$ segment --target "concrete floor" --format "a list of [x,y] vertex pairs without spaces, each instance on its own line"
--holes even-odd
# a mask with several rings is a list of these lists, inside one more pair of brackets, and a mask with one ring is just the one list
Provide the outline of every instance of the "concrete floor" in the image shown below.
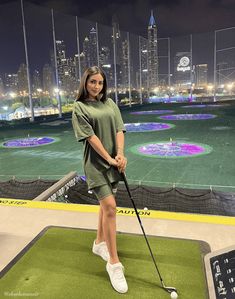
[[[0,205],[0,217],[1,221],[0,238],[0,250],[1,254],[0,263],[0,272],[35,236],[47,226],[51,226],[49,225],[91,229],[96,229],[98,218],[98,212],[84,212],[46,209],[23,207],[8,206]],[[205,222],[189,221],[182,217],[182,219],[174,220],[170,216],[166,219],[162,218],[142,218],[142,222],[147,235],[152,235],[200,240],[207,242],[211,248],[211,251],[218,250],[235,244],[235,228],[234,221],[227,225],[223,224],[216,224]],[[120,232],[141,234],[140,227],[136,217],[129,216],[117,215],[117,230]],[[209,216],[215,219],[221,217]]]

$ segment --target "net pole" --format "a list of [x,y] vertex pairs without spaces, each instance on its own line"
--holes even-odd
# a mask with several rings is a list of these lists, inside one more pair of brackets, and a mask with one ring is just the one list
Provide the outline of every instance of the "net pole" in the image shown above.
[[213,99],[215,103],[216,101],[216,62],[217,64],[216,56],[217,52],[216,41],[216,36],[217,32],[215,29],[214,36],[214,92]]

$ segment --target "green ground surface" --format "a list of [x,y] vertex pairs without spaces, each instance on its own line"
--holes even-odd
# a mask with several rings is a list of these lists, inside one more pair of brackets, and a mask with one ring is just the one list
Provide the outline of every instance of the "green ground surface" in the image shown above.
[[[129,108],[122,112],[124,122],[156,122],[174,124],[173,128],[166,130],[151,132],[126,133],[126,155],[128,159],[127,175],[131,183],[140,183],[156,186],[170,186],[174,183],[178,186],[193,188],[207,188],[212,185],[218,190],[234,191],[235,159],[234,151],[235,147],[235,102],[227,102],[228,106],[220,107],[192,108],[183,108],[184,104],[156,104],[135,108],[137,110],[143,110],[166,109],[174,111],[174,114],[187,113],[210,113],[215,114],[217,118],[206,120],[182,120],[168,121],[160,119],[158,115],[131,115]],[[8,128],[0,128],[0,144],[7,140],[17,138],[44,136],[55,137],[59,140],[52,144],[35,148],[6,148],[0,147],[0,180],[4,180],[14,176],[18,178],[35,178],[39,176],[43,178],[59,178],[71,171],[76,170],[79,174],[83,175],[82,162],[82,144],[76,142],[74,136],[71,125],[71,119],[61,121],[57,120],[52,127],[53,123],[33,124],[26,126],[16,126]],[[208,154],[194,157],[176,158],[154,158],[138,155],[131,150],[133,146],[150,142],[168,141],[171,139],[178,141],[194,142],[207,145],[212,148],[212,152]]]
[[[62,299],[66,298],[70,299],[79,298],[85,299],[102,298],[121,298],[170,299],[169,294],[160,287],[160,283],[150,256],[143,236],[124,234],[118,234],[117,238],[120,258],[126,269],[125,273],[129,287],[128,293],[123,295],[116,293],[111,287],[105,267],[105,262],[99,257],[92,254],[91,248],[96,232],[76,229],[54,228],[48,229],[6,274],[0,279],[0,297],[5,298],[18,293],[21,298],[28,298],[30,294],[39,299]],[[177,287],[179,298],[188,299],[197,298],[204,299],[208,298],[202,259],[201,246],[199,242],[186,240],[155,237],[149,237],[150,244],[157,259],[160,270],[166,285]]]

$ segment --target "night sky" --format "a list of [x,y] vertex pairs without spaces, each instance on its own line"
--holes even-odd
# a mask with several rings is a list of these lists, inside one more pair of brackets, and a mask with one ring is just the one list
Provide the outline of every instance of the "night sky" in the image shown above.
[[[158,37],[176,37],[190,34],[203,33],[199,41],[194,43],[196,47],[196,52],[194,56],[199,59],[194,63],[205,63],[202,57],[208,55],[212,57],[213,51],[213,46],[210,50],[206,44],[207,40],[211,42],[213,38],[213,33],[207,36],[207,32],[212,32],[217,29],[235,26],[235,0],[120,0],[91,0],[87,1],[81,0],[30,0],[25,3],[25,12],[29,49],[29,56],[34,68],[41,68],[44,63],[50,63],[49,51],[53,48],[51,34],[51,24],[50,7],[56,11],[56,22],[57,38],[64,39],[69,46],[68,55],[74,55],[76,49],[74,25],[74,21],[67,22],[71,15],[93,22],[97,22],[107,26],[111,26],[113,14],[118,21],[120,29],[138,35],[147,37],[147,27],[151,9],[153,10],[158,28]],[[20,6],[20,1],[0,0],[0,39],[1,43],[0,52],[0,74],[7,72],[16,72],[19,64],[25,60],[22,32],[22,26]],[[86,32],[90,27],[88,23]]]
[[112,15],[116,14],[120,25],[120,29],[141,35],[146,37],[146,25],[149,19],[151,9],[153,9],[159,30],[159,36],[162,37],[180,35],[191,33],[212,31],[216,29],[235,26],[235,0],[127,0],[91,0],[87,1],[79,0],[31,0],[30,2],[35,3],[56,9],[64,13],[73,15],[95,21],[102,24],[111,25]]

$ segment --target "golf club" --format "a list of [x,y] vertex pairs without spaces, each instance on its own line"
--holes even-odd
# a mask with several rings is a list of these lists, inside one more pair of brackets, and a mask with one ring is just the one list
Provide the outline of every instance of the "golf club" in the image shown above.
[[137,210],[136,206],[132,197],[125,173],[122,173],[122,175],[128,194],[133,206],[138,220],[144,236],[146,242],[148,247],[153,261],[158,275],[160,279],[163,290],[164,289],[169,293],[176,293],[176,296],[177,296],[177,292],[176,288],[172,287],[169,287],[165,285],[162,277],[159,270],[153,254],[149,243],[144,230],[140,217]]

